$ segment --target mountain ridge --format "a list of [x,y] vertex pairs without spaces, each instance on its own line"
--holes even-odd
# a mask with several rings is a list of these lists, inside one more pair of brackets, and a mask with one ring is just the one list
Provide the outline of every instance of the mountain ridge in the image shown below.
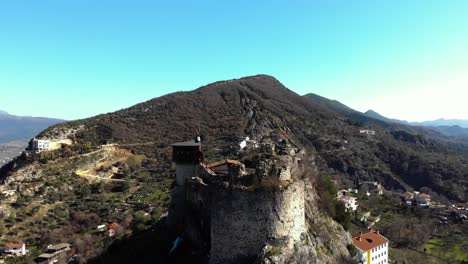
[[60,119],[42,117],[20,116],[13,115],[8,113],[4,111],[0,111],[0,143],[6,143],[17,140],[28,140],[36,135],[48,127],[65,121]]
[[[120,143],[157,142],[163,146],[190,138],[198,131],[209,147],[220,148],[236,144],[239,139],[254,135],[260,138],[269,133],[288,133],[303,144],[317,150],[323,167],[339,172],[347,181],[366,180],[377,180],[386,184],[388,188],[406,189],[408,184],[417,189],[424,186],[432,188],[452,198],[465,199],[465,192],[461,189],[447,188],[447,184],[436,179],[444,175],[444,170],[458,171],[453,180],[463,182],[462,165],[458,169],[442,166],[439,173],[431,171],[431,166],[420,153],[430,153],[435,157],[440,155],[440,160],[448,154],[457,161],[467,157],[458,153],[459,149],[468,149],[463,143],[453,142],[438,132],[425,128],[387,122],[367,116],[340,103],[321,97],[301,96],[288,89],[275,78],[267,75],[256,75],[238,79],[215,82],[189,92],[177,92],[153,99],[119,111],[69,123],[71,126],[84,125],[90,128],[88,132],[93,136],[93,144],[97,145],[109,141]],[[329,138],[338,141],[355,141],[357,149],[351,148],[343,153],[332,146],[336,145]],[[407,159],[416,155],[418,158],[415,164],[424,164],[422,171],[401,166],[401,158]],[[361,128],[374,128],[379,134],[370,143],[358,133]],[[378,173],[367,167],[361,159],[373,160],[377,164],[381,164],[382,170]],[[361,158],[349,154],[353,149]],[[398,152],[398,156],[387,156],[390,152]],[[46,135],[50,128],[40,135]]]

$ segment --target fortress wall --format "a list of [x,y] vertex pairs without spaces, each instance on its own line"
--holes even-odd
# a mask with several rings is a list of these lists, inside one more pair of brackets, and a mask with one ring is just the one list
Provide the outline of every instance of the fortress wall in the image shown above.
[[304,199],[304,182],[296,181],[281,189],[277,188],[261,188],[253,191],[241,189],[226,190],[222,188],[214,191],[211,205],[211,248],[210,263],[237,263],[243,260],[249,260],[255,258],[262,250],[266,242],[284,241],[288,243],[300,240],[302,234],[305,230]]

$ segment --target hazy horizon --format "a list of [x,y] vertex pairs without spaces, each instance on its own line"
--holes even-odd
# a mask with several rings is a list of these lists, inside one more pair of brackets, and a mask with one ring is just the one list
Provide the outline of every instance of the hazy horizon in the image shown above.
[[399,0],[388,2],[362,1],[255,1],[220,2],[216,1],[175,1],[170,3],[141,0],[129,2],[116,0],[67,2],[49,0],[38,2],[20,0],[0,4],[0,28],[4,38],[0,45],[0,85],[2,92],[0,99],[0,109],[16,115],[53,117],[70,120],[84,118],[129,107],[135,104],[176,91],[188,91],[215,81],[238,78],[262,73],[274,76],[286,86],[299,94],[313,93],[342,102],[352,108],[363,112],[370,109],[390,118],[412,121],[424,121],[438,119],[468,119],[468,111],[464,101],[468,94],[468,50],[468,22],[465,18],[468,2],[458,1],[410,1]]

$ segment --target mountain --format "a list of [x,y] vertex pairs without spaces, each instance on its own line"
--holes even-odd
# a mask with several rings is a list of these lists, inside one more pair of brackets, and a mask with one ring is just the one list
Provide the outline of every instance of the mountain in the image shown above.
[[[273,132],[278,133],[285,131],[304,146],[314,149],[322,160],[322,169],[330,169],[343,175],[343,178],[353,181],[376,180],[385,184],[388,189],[400,189],[428,187],[439,193],[452,199],[466,200],[466,176],[464,168],[468,165],[468,156],[458,151],[468,149],[463,143],[455,142],[441,134],[427,128],[387,122],[370,117],[334,101],[313,95],[300,96],[285,87],[275,78],[264,75],[259,75],[235,80],[217,82],[200,88],[191,92],[179,92],[151,100],[120,111],[70,123],[66,126],[83,126],[87,128],[77,140],[95,145],[110,141],[124,144],[154,142],[167,148],[171,143],[191,138],[198,130],[209,148],[224,148],[238,143],[239,139],[247,136],[260,138]],[[359,133],[362,128],[373,128],[378,134],[370,140]],[[149,156],[157,156],[162,154],[152,148],[138,150]],[[42,135],[49,133],[54,129],[47,129]]]
[[395,119],[392,119],[385,117],[378,113],[372,110],[369,110],[364,113],[367,116],[384,121],[388,122],[397,123],[406,124],[410,124],[406,121],[399,120]]
[[428,126],[432,127],[443,126],[447,127],[454,126],[458,126],[464,128],[468,128],[468,120],[454,119],[436,119],[438,120],[419,122],[411,122],[411,124],[415,125],[424,126]]
[[388,122],[407,124],[414,126],[435,127],[440,127],[438,126],[447,127],[457,126],[463,128],[468,128],[468,120],[456,119],[443,119],[443,118],[435,120],[430,121],[416,122],[409,122],[404,120],[394,119],[389,118],[382,115],[372,110],[367,110],[364,114],[370,117],[374,118]]
[[391,119],[381,115],[373,110],[369,110],[363,114],[370,117],[390,123],[403,124],[414,126],[422,127],[426,127],[443,135],[453,139],[457,141],[461,140],[468,143],[468,128],[462,126],[468,124],[465,120],[452,120],[440,119],[432,121],[418,122],[410,122],[402,120],[395,119]]
[[[21,156],[0,169],[0,178],[5,184],[0,188],[17,190],[19,202],[6,208],[21,216],[35,215],[31,220],[18,221],[8,226],[8,232],[37,247],[68,240],[78,248],[83,259],[101,255],[92,263],[116,263],[125,260],[141,263],[165,263],[172,244],[182,234],[167,228],[167,212],[172,208],[170,203],[175,171],[171,159],[171,144],[188,140],[199,134],[202,141],[203,158],[208,161],[240,158],[249,170],[267,164],[263,163],[275,154],[259,152],[239,153],[238,143],[249,137],[259,142],[269,140],[275,144],[284,140],[291,143],[293,149],[306,153],[303,164],[306,172],[299,177],[306,182],[306,218],[309,228],[304,236],[312,247],[308,261],[318,257],[322,263],[343,263],[339,257],[346,257],[346,232],[330,218],[335,210],[329,207],[336,193],[332,187],[329,196],[320,196],[321,177],[329,176],[350,189],[366,181],[378,181],[388,190],[401,191],[424,190],[443,200],[466,201],[468,184],[468,156],[463,150],[463,145],[458,146],[446,137],[430,129],[392,123],[370,117],[334,101],[314,95],[301,96],[288,89],[275,78],[267,75],[259,75],[233,80],[216,82],[189,92],[179,92],[156,98],[116,112],[51,126],[38,135],[52,138],[66,135],[74,141],[73,145],[53,153]],[[106,221],[117,221],[134,235],[128,240],[117,240],[109,245],[102,236],[96,236],[96,227]],[[193,256],[197,245],[187,245],[186,252],[194,260],[201,255]],[[367,135],[360,132],[367,129],[375,131],[375,135]],[[103,245],[109,246],[104,253],[98,250]],[[264,150],[269,145],[260,144]],[[335,215],[333,219],[342,221]]]
[[33,137],[43,130],[50,126],[64,121],[64,120],[49,118],[39,117],[35,117],[19,116],[11,115],[4,111],[0,111],[0,143],[6,143],[17,140],[27,140]]

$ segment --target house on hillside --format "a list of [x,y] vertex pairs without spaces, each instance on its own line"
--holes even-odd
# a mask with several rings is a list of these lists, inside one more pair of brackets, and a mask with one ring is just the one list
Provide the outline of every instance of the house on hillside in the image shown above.
[[50,245],[45,252],[34,259],[34,263],[39,264],[61,263],[65,263],[66,259],[67,259],[67,255],[71,249],[71,245],[67,243],[59,243],[61,244]]
[[348,212],[353,212],[357,210],[358,206],[356,197],[346,196],[347,195],[343,195],[339,197],[338,196],[338,201],[342,202],[345,206],[345,211]]
[[26,247],[24,243],[8,243],[10,244],[6,244],[4,249],[4,253],[8,255],[21,256],[26,255]]
[[117,223],[109,223],[107,226],[107,236],[110,237],[116,237],[118,234],[119,228],[120,230],[120,225]]
[[39,139],[34,138],[31,142],[31,150],[40,152],[44,151],[48,151],[50,148],[50,142],[49,140]]
[[248,147],[251,148],[258,148],[258,143],[254,140],[249,137],[244,138],[239,144],[240,150],[243,150]]
[[369,135],[373,136],[376,135],[376,131],[372,130],[364,129],[366,130],[362,129],[364,130],[360,130],[359,133],[362,134]]
[[47,248],[46,253],[52,254],[53,253],[58,253],[65,252],[71,250],[71,245],[67,243],[62,243],[58,244],[52,245]]
[[411,192],[406,192],[404,193],[400,196],[403,201],[406,205],[411,206],[413,202],[414,196]]
[[358,263],[363,264],[388,264],[388,258],[389,240],[380,234],[379,231],[371,231],[364,234],[360,233],[358,236],[354,237],[352,241],[358,252],[356,256]]
[[417,206],[424,207],[429,207],[431,203],[431,196],[427,194],[423,193],[420,193],[416,195],[416,202]]
[[361,182],[359,185],[359,191],[365,193],[368,197],[372,195],[383,195],[383,194],[385,190],[383,186],[379,183],[375,181],[364,181],[366,182]]
[[384,189],[382,185],[381,184],[377,184],[371,191],[372,194],[377,195],[383,195]]

